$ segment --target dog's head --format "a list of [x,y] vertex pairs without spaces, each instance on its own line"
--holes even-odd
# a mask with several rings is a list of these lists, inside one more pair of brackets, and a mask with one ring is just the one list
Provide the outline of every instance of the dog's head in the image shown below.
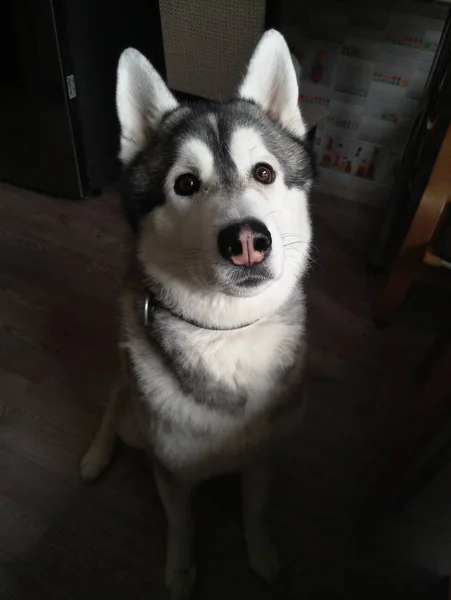
[[138,51],[129,48],[122,55],[118,66],[117,106],[121,129],[120,157],[124,165],[123,202],[129,220],[138,237],[138,253],[149,276],[161,282],[175,281],[192,288],[203,288],[233,297],[257,296],[285,277],[298,277],[306,268],[311,235],[307,198],[314,176],[313,151],[298,106],[298,85],[289,50],[282,36],[273,30],[263,36],[254,53],[236,99],[225,103],[208,102],[191,105],[179,104],[156,71]]

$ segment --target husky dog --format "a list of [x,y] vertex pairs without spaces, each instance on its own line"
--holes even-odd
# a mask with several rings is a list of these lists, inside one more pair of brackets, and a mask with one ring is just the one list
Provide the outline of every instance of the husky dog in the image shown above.
[[272,30],[265,33],[256,48],[236,98],[226,103],[180,104],[148,61],[135,49],[124,50],[118,65],[117,107],[121,130],[120,158],[123,164],[123,206],[133,232],[132,256],[122,298],[121,352],[123,359],[123,375],[112,396],[98,433],[81,463],[81,475],[86,482],[95,479],[109,463],[117,435],[129,444],[146,450],[153,463],[157,486],[168,518],[168,543],[165,581],[173,599],[188,598],[195,579],[192,551],[191,499],[193,486],[205,477],[237,470],[242,476],[244,528],[250,565],[262,576],[271,580],[278,572],[278,559],[263,522],[269,482],[267,465],[276,445],[298,421],[304,405],[301,392],[305,338],[305,307],[301,281],[308,265],[311,231],[307,199],[314,177],[314,160],[310,141],[298,105],[298,83],[289,50],[281,34]]

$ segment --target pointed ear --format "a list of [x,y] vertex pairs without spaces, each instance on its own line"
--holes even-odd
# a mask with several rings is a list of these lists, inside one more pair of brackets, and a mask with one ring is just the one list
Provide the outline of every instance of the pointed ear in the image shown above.
[[238,93],[239,97],[254,101],[267,111],[271,118],[279,120],[283,126],[298,136],[304,136],[306,129],[298,105],[299,92],[296,74],[289,49],[283,36],[275,30],[269,30],[263,35],[256,48],[249,64],[246,75]]
[[121,138],[119,158],[125,163],[130,162],[137,153],[143,149],[150,133],[157,128],[162,116],[167,112],[176,108],[178,104],[161,77],[144,56],[132,47],[122,53],[118,65],[116,95],[116,104],[121,130]]

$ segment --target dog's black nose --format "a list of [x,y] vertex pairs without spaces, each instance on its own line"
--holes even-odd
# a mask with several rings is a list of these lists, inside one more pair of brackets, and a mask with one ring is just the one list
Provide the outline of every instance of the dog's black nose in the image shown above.
[[270,251],[272,242],[271,234],[265,225],[260,221],[253,219],[249,219],[244,221],[230,225],[221,231],[218,236],[218,245],[221,256],[236,266],[252,267],[253,265],[261,263],[266,258]]

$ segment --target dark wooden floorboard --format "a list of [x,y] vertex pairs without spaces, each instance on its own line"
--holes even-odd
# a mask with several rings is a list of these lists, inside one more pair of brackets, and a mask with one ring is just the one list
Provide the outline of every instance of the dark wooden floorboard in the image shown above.
[[[78,483],[77,463],[92,435],[116,372],[117,298],[127,245],[127,229],[121,218],[116,190],[112,186],[102,197],[83,202],[68,202],[0,183],[0,598],[13,600],[58,599],[153,599],[161,595],[165,545],[165,521],[147,462],[141,455],[119,446],[116,461],[97,485],[87,488]],[[378,469],[386,458],[402,423],[409,415],[409,385],[413,370],[432,338],[435,330],[416,318],[401,320],[385,331],[374,329],[370,307],[373,291],[365,270],[364,257],[372,216],[369,208],[316,194],[313,198],[315,249],[311,271],[307,279],[311,362],[321,381],[312,384],[304,430],[289,451],[278,476],[273,505],[273,526],[287,568],[274,589],[259,582],[247,568],[240,527],[238,485],[234,477],[202,485],[198,501],[199,600],[235,598],[351,598],[355,569],[355,533]]]

